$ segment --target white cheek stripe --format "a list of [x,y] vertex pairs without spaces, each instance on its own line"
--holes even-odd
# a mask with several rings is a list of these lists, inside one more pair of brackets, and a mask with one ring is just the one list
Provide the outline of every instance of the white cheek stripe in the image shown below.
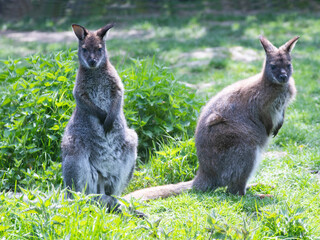
[[81,54],[81,60],[80,61],[84,64],[86,68],[90,68],[82,53]]
[[102,57],[101,57],[98,62],[97,65],[97,67],[100,66],[101,63],[104,58]]

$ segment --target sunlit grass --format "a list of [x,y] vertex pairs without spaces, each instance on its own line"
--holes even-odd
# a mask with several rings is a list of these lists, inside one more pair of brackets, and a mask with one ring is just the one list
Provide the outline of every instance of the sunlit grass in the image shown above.
[[[164,121],[157,125],[146,125],[151,110],[145,111],[141,119],[127,119],[130,124],[140,130],[140,144],[148,147],[144,154],[149,156],[149,161],[139,158],[134,177],[125,193],[141,188],[193,179],[197,166],[193,136],[196,118],[202,103],[226,86],[238,80],[254,75],[261,70],[264,54],[257,36],[263,34],[278,47],[295,35],[301,36],[293,52],[294,75],[298,92],[295,102],[287,109],[285,122],[278,135],[271,140],[265,156],[251,183],[260,183],[243,197],[227,194],[224,188],[205,193],[190,191],[179,196],[142,203],[134,202],[136,208],[150,216],[145,220],[135,218],[128,210],[124,210],[124,216],[109,214],[100,206],[88,203],[88,196],[81,195],[73,201],[65,199],[62,183],[59,153],[60,138],[64,125],[71,113],[74,103],[71,93],[77,66],[76,53],[67,49],[76,50],[76,44],[24,43],[1,38],[0,58],[9,61],[1,63],[0,81],[1,131],[0,151],[6,158],[1,159],[2,168],[0,174],[2,180],[0,187],[0,236],[7,239],[188,239],[320,239],[320,181],[317,173],[320,169],[320,63],[319,36],[320,26],[317,13],[292,12],[265,12],[257,14],[235,15],[228,13],[184,15],[178,17],[136,18],[116,26],[114,30],[139,30],[141,35],[112,37],[112,30],[107,44],[112,62],[116,67],[126,85],[127,114],[134,116],[139,107],[146,109],[157,102],[163,96],[172,96],[171,103],[163,105],[166,112],[178,114],[180,108],[170,109],[171,104],[179,104],[190,121],[191,129],[180,131],[173,138],[164,132],[174,129],[180,122],[176,119]],[[25,195],[29,196],[30,202],[6,197],[8,190],[21,192],[20,187],[27,188]],[[190,91],[190,98],[178,81],[192,84],[198,88]],[[164,135],[155,142],[150,141],[156,130]],[[241,50],[240,58],[234,58],[232,50],[239,46]],[[254,194],[273,194],[273,198],[258,199]],[[99,27],[105,23],[94,20],[90,27]],[[246,60],[245,55],[253,52],[256,58]],[[152,89],[152,95],[147,95],[147,88]],[[34,53],[28,61],[23,57]],[[71,30],[66,24],[61,30]],[[21,110],[9,109],[9,105]],[[169,85],[168,80],[178,84]],[[79,19],[80,24],[87,22]]]

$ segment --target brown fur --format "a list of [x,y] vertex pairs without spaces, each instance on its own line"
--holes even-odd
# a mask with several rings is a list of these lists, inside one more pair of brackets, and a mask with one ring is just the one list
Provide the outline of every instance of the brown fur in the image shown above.
[[159,192],[158,197],[165,197],[179,193],[186,189],[190,189],[190,183],[194,189],[205,191],[214,190],[219,187],[227,186],[230,193],[245,195],[247,182],[259,163],[258,160],[271,135],[276,136],[283,123],[285,110],[290,101],[294,98],[296,91],[293,78],[291,77],[292,69],[290,53],[299,37],[292,39],[278,49],[274,46],[264,37],[260,37],[260,41],[266,52],[266,59],[260,74],[233,84],[227,87],[210,100],[203,109],[198,121],[195,135],[195,139],[199,164],[199,168],[195,179],[185,184],[181,183],[153,188],[143,189],[132,193],[124,197],[142,197],[143,200],[156,198],[157,191]]
[[266,52],[266,59],[261,73],[248,79],[240,81],[224,89],[216,96],[210,100],[203,110],[199,119],[195,137],[196,141],[197,153],[199,160],[199,168],[196,176],[194,180],[193,187],[200,190],[213,190],[218,187],[227,186],[230,192],[236,194],[244,195],[246,191],[246,185],[249,178],[253,173],[259,163],[258,160],[261,156],[261,152],[267,144],[269,136],[277,134],[283,123],[284,113],[285,109],[289,103],[294,97],[296,92],[293,78],[291,77],[292,69],[290,52],[298,38],[294,38],[278,49],[271,44],[266,38],[261,37],[260,41]]

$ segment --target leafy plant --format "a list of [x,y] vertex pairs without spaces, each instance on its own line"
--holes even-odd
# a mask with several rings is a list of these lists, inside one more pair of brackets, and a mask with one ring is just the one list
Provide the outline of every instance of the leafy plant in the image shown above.
[[304,210],[303,208],[291,208],[290,206],[286,205],[279,210],[279,212],[275,212],[263,211],[261,215],[263,224],[264,224],[264,229],[270,237],[281,237],[279,236],[288,237],[291,239],[307,239],[308,231],[307,226],[305,222],[307,218],[303,216]]
[[162,228],[160,226],[161,218],[151,221],[147,219],[145,220],[146,224],[147,225],[142,225],[137,228],[138,229],[144,229],[148,231],[148,235],[156,239],[169,239],[170,232],[171,233],[174,229],[170,228],[167,232]]
[[159,147],[159,150],[151,154],[150,155],[150,161],[145,164],[138,164],[139,171],[134,171],[134,177],[129,186],[127,191],[131,191],[136,190],[136,187],[143,188],[157,185],[161,185],[175,183],[183,181],[187,181],[193,179],[195,174],[198,167],[198,162],[196,154],[195,144],[193,138],[187,140],[181,141],[177,141],[173,139],[168,140],[167,144],[162,143]]
[[[60,162],[60,140],[64,129],[75,106],[75,102],[72,95],[72,90],[74,83],[77,63],[75,50],[51,54],[47,56],[35,55],[21,59],[3,61],[4,66],[0,78],[1,82],[0,113],[0,129],[3,133],[0,138],[0,166],[6,173],[2,172],[1,176],[6,179],[5,188],[12,188],[17,180],[25,184],[29,181],[20,181],[26,177],[37,179],[38,174],[45,166],[49,166],[53,162]],[[120,73],[124,80],[126,92],[126,100],[125,111],[129,124],[135,128],[140,138],[139,154],[147,155],[157,141],[173,136],[193,135],[196,120],[200,107],[200,103],[190,89],[181,84],[163,67],[157,65],[154,60],[133,60],[134,65]]]
[[155,63],[155,58],[151,59],[133,60],[134,65],[130,68],[123,71],[121,75],[125,85],[125,110],[127,118],[131,126],[136,130],[139,137],[139,147],[140,153],[148,154],[150,149],[154,146],[154,143],[160,140],[165,140],[171,137],[193,136],[198,116],[200,109],[203,104],[195,94],[193,90],[178,82],[170,72],[166,68]]
[[[74,106],[74,102],[72,96],[72,87],[75,76],[75,52],[68,51],[64,52],[60,52],[46,56],[36,55],[20,59],[3,61],[4,69],[1,76],[0,119],[0,130],[3,134],[0,137],[0,167],[8,172],[7,176],[10,176],[6,185],[6,189],[14,186],[15,181],[20,180],[28,176],[35,176],[34,174],[45,166],[49,166],[52,161],[59,162],[60,146],[60,137]],[[14,174],[9,173],[14,170]]]
[[239,229],[229,224],[224,222],[221,216],[217,215],[214,211],[210,214],[208,214],[207,218],[207,222],[209,226],[207,229],[210,233],[209,239],[252,239],[252,230],[249,229],[246,220],[243,220],[243,225]]

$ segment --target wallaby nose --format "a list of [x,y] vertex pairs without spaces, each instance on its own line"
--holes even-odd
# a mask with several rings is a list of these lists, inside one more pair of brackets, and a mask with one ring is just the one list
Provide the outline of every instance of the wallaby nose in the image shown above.
[[95,67],[97,62],[95,59],[89,59],[88,63],[90,67]]
[[288,77],[287,74],[282,74],[279,76],[281,81],[283,82],[287,82],[286,81]]

